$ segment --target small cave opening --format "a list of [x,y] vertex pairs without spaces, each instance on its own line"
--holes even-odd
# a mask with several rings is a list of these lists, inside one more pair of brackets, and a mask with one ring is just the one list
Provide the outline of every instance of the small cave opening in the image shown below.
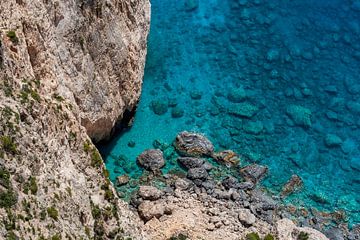
[[121,138],[121,137],[125,132],[129,131],[133,123],[136,112],[137,107],[136,106],[131,109],[126,109],[121,117],[119,117],[112,130],[109,138],[100,141],[96,143],[94,143],[97,148],[102,156],[103,157],[109,155],[111,150],[116,142],[117,139]]

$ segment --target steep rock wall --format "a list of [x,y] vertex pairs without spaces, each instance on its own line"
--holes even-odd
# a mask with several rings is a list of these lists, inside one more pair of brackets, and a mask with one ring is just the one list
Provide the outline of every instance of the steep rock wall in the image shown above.
[[58,1],[36,0],[8,0],[0,2],[0,203],[0,236],[5,237],[17,236],[23,239],[32,239],[58,237],[70,239],[86,239],[90,237],[97,239],[112,239],[129,235],[136,238],[145,239],[140,230],[142,224],[134,214],[118,198],[107,176],[100,156],[88,137],[96,141],[108,137],[113,127],[126,109],[131,110],[136,104],[140,95],[146,51],[146,38],[149,30],[150,12],[149,2],[145,0],[109,0],[105,1],[89,0]]

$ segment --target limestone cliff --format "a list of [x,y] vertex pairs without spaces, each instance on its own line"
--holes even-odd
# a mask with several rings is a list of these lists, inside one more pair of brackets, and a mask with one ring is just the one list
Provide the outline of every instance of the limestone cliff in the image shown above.
[[149,2],[145,0],[76,0],[72,1],[22,0],[8,0],[0,2],[0,208],[0,239],[23,239],[108,239],[120,239],[128,235],[138,238],[144,239],[140,232],[141,223],[137,219],[117,197],[111,184],[107,177],[100,155],[92,144],[90,138],[96,141],[107,137],[118,120],[126,109],[131,110],[136,104],[140,95],[146,50],[146,39],[149,28],[150,12]]

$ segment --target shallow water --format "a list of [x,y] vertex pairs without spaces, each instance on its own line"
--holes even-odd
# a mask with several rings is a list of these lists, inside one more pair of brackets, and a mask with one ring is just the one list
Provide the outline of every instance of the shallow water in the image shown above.
[[[136,164],[136,156],[146,149],[153,148],[154,139],[170,145],[179,131],[186,130],[205,133],[218,149],[232,149],[241,155],[242,164],[254,162],[270,166],[270,174],[262,183],[276,196],[285,182],[295,173],[304,180],[304,190],[285,199],[286,203],[327,211],[345,210],[350,224],[360,223],[360,51],[360,1],[333,0],[329,1],[309,0],[296,1],[228,0],[191,0],[185,1],[153,0],[151,29],[142,95],[132,127],[121,133],[106,145],[100,147],[113,182],[117,176],[126,173],[137,179],[141,174],[141,170]],[[178,167],[170,155],[164,172]],[[136,146],[129,146],[132,140]]]

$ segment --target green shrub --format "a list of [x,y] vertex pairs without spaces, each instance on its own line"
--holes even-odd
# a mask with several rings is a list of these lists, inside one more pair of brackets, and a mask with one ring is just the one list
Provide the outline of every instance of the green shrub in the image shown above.
[[101,211],[98,205],[93,205],[92,203],[92,215],[94,219],[99,219],[101,216]]
[[271,234],[267,234],[264,238],[263,240],[275,240],[274,236]]
[[5,151],[10,153],[15,154],[17,153],[17,150],[16,145],[11,137],[7,136],[1,136],[2,147]]
[[51,240],[61,240],[61,235],[59,234],[54,234],[56,235],[52,236]]
[[0,166],[0,185],[6,188],[9,188],[10,186],[10,174],[5,168],[1,168]]
[[33,195],[37,195],[36,194],[38,190],[38,187],[36,182],[36,178],[32,176],[31,175],[27,183],[25,183],[23,192],[27,194],[28,194],[29,189],[30,191]]
[[305,232],[300,232],[297,238],[297,240],[308,240],[309,238],[309,234]]
[[187,238],[189,237],[184,234],[181,233],[174,235],[170,238],[168,239],[171,240],[184,240],[189,239]]
[[87,140],[86,140],[83,145],[83,148],[86,153],[90,152],[91,148],[90,142]]
[[258,234],[258,233],[253,232],[246,235],[246,240],[261,240]]
[[19,239],[17,235],[12,231],[9,231],[6,236],[6,240],[15,240]]
[[100,155],[96,149],[94,149],[92,150],[91,159],[91,165],[94,167],[100,167],[102,163],[102,159]]
[[10,40],[12,42],[15,44],[17,44],[19,41],[18,37],[16,36],[16,32],[14,31],[8,31],[7,34],[7,36]]
[[30,93],[31,97],[38,102],[40,102],[41,99],[39,94],[34,90],[31,90]]
[[45,209],[43,209],[40,213],[40,220],[42,220],[42,221],[46,219],[47,213]]
[[47,207],[47,212],[50,217],[57,221],[58,219],[58,213],[57,209],[53,206],[48,208]]
[[6,191],[1,191],[0,194],[0,207],[5,208],[9,208],[13,206],[17,203],[17,196],[15,192],[14,192],[11,188]]

